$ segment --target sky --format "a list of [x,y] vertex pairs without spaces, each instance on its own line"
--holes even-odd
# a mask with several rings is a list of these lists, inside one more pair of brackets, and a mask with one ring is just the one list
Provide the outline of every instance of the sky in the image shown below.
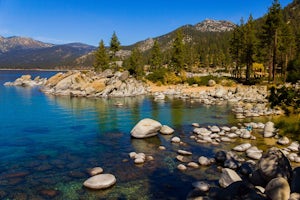
[[[223,20],[228,20],[234,23],[239,24],[241,17],[246,21],[251,13],[255,20],[267,13],[268,9],[272,4],[273,0],[0,0],[0,35],[5,37],[16,36],[28,37],[45,42],[56,44],[62,44],[75,42],[79,42],[91,45],[98,46],[100,39],[104,41],[105,45],[109,45],[112,34],[116,32],[118,38],[122,45],[130,45],[142,40],[149,38],[153,38],[170,32],[181,26],[188,24],[196,24],[206,19]],[[293,0],[278,0],[283,8]]]

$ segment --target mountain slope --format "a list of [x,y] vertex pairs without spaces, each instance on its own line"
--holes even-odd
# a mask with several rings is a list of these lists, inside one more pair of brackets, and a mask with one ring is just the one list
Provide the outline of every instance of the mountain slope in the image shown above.
[[55,46],[52,44],[44,43],[40,41],[34,40],[30,38],[20,37],[12,36],[14,37],[7,37],[7,38],[0,36],[0,54],[3,53],[16,50],[31,49],[45,48]]
[[133,45],[125,47],[123,48],[128,49],[132,49],[136,47],[137,47],[143,52],[147,51],[147,50],[151,49],[154,43],[154,39],[158,41],[163,50],[166,50],[170,48],[172,44],[173,39],[175,38],[176,32],[179,29],[181,29],[184,35],[184,41],[187,43],[196,43],[200,41],[198,40],[203,40],[203,37],[213,36],[213,35],[217,36],[224,35],[223,33],[225,33],[225,35],[236,27],[237,26],[233,23],[228,21],[220,20],[215,20],[207,19],[195,25],[185,25],[171,32],[161,36],[154,38],[150,38],[146,40],[138,42]]
[[77,43],[70,43],[72,44],[58,45],[42,48],[13,50],[3,54],[0,54],[0,67],[7,68],[43,68],[68,67],[73,66],[80,67],[84,66],[84,63],[81,63],[80,66],[75,62],[76,59],[96,49],[95,47],[83,44]]

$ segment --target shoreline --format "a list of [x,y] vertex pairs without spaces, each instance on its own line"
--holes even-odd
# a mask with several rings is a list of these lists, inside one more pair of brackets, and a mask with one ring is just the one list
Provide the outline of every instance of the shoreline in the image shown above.
[[[65,71],[63,72],[68,71],[70,70],[51,69],[43,69],[33,68],[27,69],[15,68],[11,69],[13,68],[0,68],[0,71]],[[76,70],[75,68],[74,70]]]

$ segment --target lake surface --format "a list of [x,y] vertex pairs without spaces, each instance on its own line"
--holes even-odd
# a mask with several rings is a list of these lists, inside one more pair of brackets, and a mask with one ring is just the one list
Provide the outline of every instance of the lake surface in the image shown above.
[[[207,106],[198,103],[185,100],[169,99],[163,102],[155,102],[152,97],[145,96],[133,98],[93,99],[47,96],[35,88],[9,87],[2,85],[7,81],[12,81],[24,74],[30,74],[34,76],[49,77],[58,72],[40,71],[0,71],[0,198],[15,199],[185,199],[189,191],[193,189],[192,182],[196,180],[207,180],[213,184],[216,180],[216,172],[211,167],[181,172],[175,168],[180,163],[175,159],[177,149],[185,149],[193,152],[192,160],[197,161],[200,155],[212,156],[216,150],[223,148],[222,146],[212,146],[208,144],[198,144],[189,138],[192,130],[191,123],[198,122],[201,126],[214,125],[228,125],[233,119],[229,105]],[[154,119],[175,129],[175,136],[179,136],[187,145],[181,146],[169,143],[171,136],[160,136],[139,140],[130,138],[130,131],[137,122],[146,117]],[[117,177],[117,183],[112,188],[102,191],[94,191],[84,188],[82,184],[89,176],[87,170],[97,166],[103,167],[105,173],[112,173]],[[143,152],[154,157],[154,161],[148,161],[143,166],[135,165],[128,155],[130,151]],[[115,107],[116,102],[124,103],[124,107]],[[164,145],[167,150],[163,151],[157,149],[160,145]]]

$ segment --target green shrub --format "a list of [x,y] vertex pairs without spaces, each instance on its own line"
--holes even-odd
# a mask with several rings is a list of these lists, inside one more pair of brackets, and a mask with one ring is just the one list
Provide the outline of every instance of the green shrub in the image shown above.
[[159,69],[157,70],[156,70],[146,76],[146,78],[152,82],[157,83],[157,82],[164,83],[165,83],[164,81],[164,77],[167,71],[166,69]]

